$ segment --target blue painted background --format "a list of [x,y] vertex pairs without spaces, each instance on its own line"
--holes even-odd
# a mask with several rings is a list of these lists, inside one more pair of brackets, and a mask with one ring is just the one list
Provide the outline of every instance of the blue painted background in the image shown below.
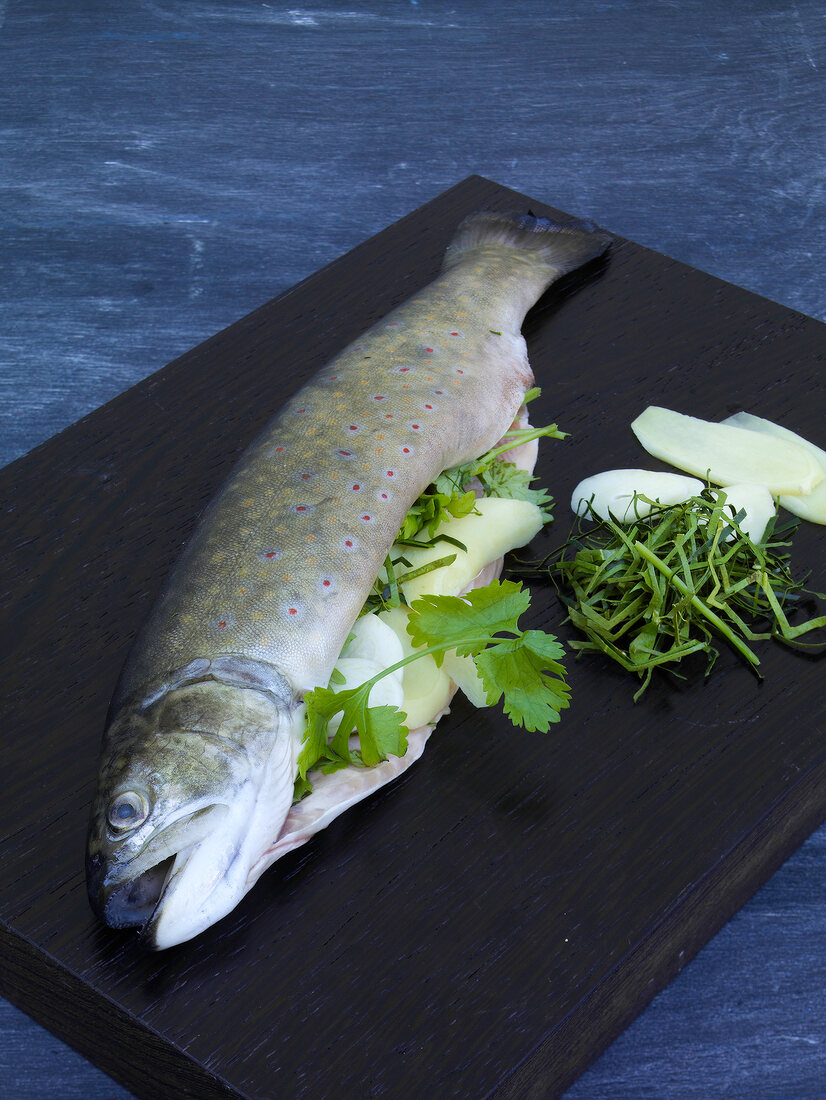
[[[7,463],[175,357],[467,175],[477,173],[599,222],[617,233],[824,320],[823,257],[826,234],[826,13],[822,4],[667,0],[337,2],[297,9],[275,2],[0,0],[0,281],[0,464]],[[565,1096],[565,1100],[826,1097],[826,830],[821,828]],[[129,1095],[6,1003],[0,1001],[0,1100],[112,1100]]]

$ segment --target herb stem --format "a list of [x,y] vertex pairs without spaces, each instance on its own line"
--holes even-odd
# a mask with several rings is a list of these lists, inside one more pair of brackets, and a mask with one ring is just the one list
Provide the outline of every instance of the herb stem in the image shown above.
[[652,565],[682,594],[688,597],[693,607],[746,658],[753,667],[759,666],[759,659],[750,648],[735,635],[723,620],[710,609],[682,580],[669,566],[653,553],[641,542],[635,540],[634,547],[641,556]]
[[416,648],[413,652],[391,666],[383,669],[375,676],[359,685],[358,691],[373,687],[380,679],[399,670],[416,660],[427,655],[444,654],[458,645],[471,647],[487,645],[491,643],[505,640],[494,637],[490,633],[486,635],[474,638],[462,638],[459,644],[455,640],[445,643],[433,644],[429,646]]
[[498,457],[521,445],[543,437],[562,439],[566,438],[567,433],[560,432],[556,424],[545,427],[514,429],[508,431],[504,438],[504,442],[485,454],[486,459]]

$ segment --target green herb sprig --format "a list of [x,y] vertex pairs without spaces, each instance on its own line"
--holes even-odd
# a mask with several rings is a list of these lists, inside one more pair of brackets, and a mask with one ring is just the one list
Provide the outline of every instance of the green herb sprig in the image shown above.
[[677,675],[674,665],[693,653],[705,653],[707,676],[719,653],[714,642],[722,638],[759,674],[759,658],[748,643],[772,637],[801,648],[822,647],[826,642],[802,642],[802,636],[826,626],[826,614],[792,626],[788,618],[803,596],[824,596],[807,590],[790,572],[787,548],[796,523],[770,527],[762,542],[755,545],[738,526],[743,513],[733,516],[725,504],[725,495],[718,490],[714,496],[704,493],[676,506],[662,507],[640,493],[639,500],[653,507],[650,515],[625,528],[612,520],[581,520],[566,543],[543,562],[568,609],[568,618],[586,639],[570,641],[570,648],[583,652],[601,652],[642,679],[633,699],[638,700],[650,683],[654,669],[665,666]]
[[[485,689],[488,706],[502,699],[505,712],[515,725],[546,731],[569,701],[561,646],[552,635],[539,631],[519,631],[516,619],[529,606],[530,592],[521,592],[521,583],[493,581],[489,586],[472,590],[466,597],[430,596],[414,601],[410,629],[417,651],[358,687],[334,692],[331,685],[341,686],[344,677],[334,668],[328,688],[317,688],[306,695],[306,729],[299,756],[294,798],[296,802],[312,789],[307,773],[316,767],[327,773],[349,765],[372,766],[391,755],[403,755],[408,744],[404,713],[392,706],[368,706],[370,690],[378,680],[428,653],[440,664],[444,653],[454,647],[459,655],[471,655]],[[535,476],[500,458],[513,448],[541,437],[567,438],[555,425],[538,428],[510,429],[502,441],[475,460],[444,471],[413,503],[360,614],[384,612],[405,603],[403,583],[452,563],[457,555],[449,553],[450,546],[466,551],[464,543],[438,530],[449,517],[467,516],[476,509],[476,482],[484,495],[533,501],[550,522],[552,498],[544,489],[532,487]],[[446,554],[413,570],[404,553],[406,546],[430,547],[444,542]],[[338,732],[330,739],[329,721],[341,712]],[[525,394],[525,405],[540,395],[540,390],[534,387]],[[356,733],[360,748],[350,749],[350,735]],[[511,619],[502,618],[506,606]]]
[[[545,489],[532,487],[535,476],[500,457],[515,447],[541,437],[562,439],[568,437],[553,424],[538,428],[510,429],[502,441],[475,460],[446,469],[417,499],[407,514],[382,571],[375,582],[360,614],[379,612],[398,606],[403,602],[403,586],[405,582],[450,564],[456,559],[448,552],[451,545],[463,551],[466,545],[438,530],[451,517],[458,518],[474,513],[477,495],[471,483],[477,481],[484,496],[528,500],[540,507],[546,523],[551,520],[552,497]],[[405,547],[425,548],[445,543],[446,555],[412,570],[404,554]],[[536,387],[526,392],[524,404],[533,400],[542,392]]]
[[[307,730],[299,757],[295,797],[300,798],[311,789],[307,772],[316,767],[327,773],[349,765],[373,766],[391,755],[402,756],[407,748],[406,714],[392,706],[368,706],[370,691],[380,679],[429,654],[440,664],[446,651],[455,649],[459,656],[472,656],[485,690],[488,706],[502,701],[504,711],[514,725],[546,733],[552,723],[559,721],[559,711],[569,706],[569,691],[562,663],[563,647],[553,636],[537,630],[521,630],[517,621],[530,606],[530,593],[517,581],[493,581],[489,585],[471,590],[465,597],[425,596],[413,601],[408,631],[417,650],[360,685],[349,689],[316,688],[305,695]],[[329,722],[338,712],[342,715],[337,733],[329,740]],[[359,749],[350,749],[351,731],[358,734]]]
[[[484,495],[533,501],[543,512],[548,522],[551,518],[552,499],[545,489],[531,487],[536,476],[518,468],[512,463],[501,460],[501,456],[519,445],[544,437],[563,439],[568,436],[553,425],[536,428],[510,429],[500,443],[472,461],[449,468],[440,474],[432,484],[427,487],[408,512],[400,530],[399,541],[409,540],[424,532],[427,537],[433,537],[440,525],[450,516],[459,517],[473,513],[477,493],[469,486],[475,480],[479,482]],[[537,387],[525,393],[525,405],[541,393]]]

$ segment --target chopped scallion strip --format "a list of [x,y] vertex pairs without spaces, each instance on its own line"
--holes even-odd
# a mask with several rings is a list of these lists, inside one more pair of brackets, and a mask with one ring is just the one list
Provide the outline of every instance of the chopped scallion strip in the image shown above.
[[569,621],[586,637],[569,645],[580,652],[601,652],[642,679],[633,699],[638,700],[651,681],[653,670],[664,666],[676,674],[675,665],[691,653],[705,653],[707,676],[719,654],[715,643],[722,638],[759,674],[759,658],[748,643],[772,637],[791,646],[811,648],[826,646],[826,641],[803,642],[801,636],[826,627],[826,614],[792,625],[788,617],[804,596],[826,598],[822,593],[808,591],[790,572],[788,548],[795,521],[780,528],[772,522],[761,543],[755,544],[739,528],[738,519],[707,491],[678,505],[662,507],[640,494],[640,500],[653,507],[649,516],[627,527],[595,516],[580,519],[566,543],[539,565],[520,567],[520,573],[548,570],[568,610]]

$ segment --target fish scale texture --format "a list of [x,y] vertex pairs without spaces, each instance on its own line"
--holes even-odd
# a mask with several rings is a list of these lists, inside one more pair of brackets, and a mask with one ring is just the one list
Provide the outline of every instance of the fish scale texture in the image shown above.
[[121,684],[121,695],[133,695],[156,678],[198,657],[237,655],[277,667],[297,692],[324,683],[411,504],[443,469],[476,456],[494,444],[510,426],[533,379],[519,328],[523,311],[513,287],[528,285],[534,297],[548,280],[502,249],[500,254],[463,261],[381,321],[320,371],[274,419],[244,455],[226,485],[205,514],[146,627]]

